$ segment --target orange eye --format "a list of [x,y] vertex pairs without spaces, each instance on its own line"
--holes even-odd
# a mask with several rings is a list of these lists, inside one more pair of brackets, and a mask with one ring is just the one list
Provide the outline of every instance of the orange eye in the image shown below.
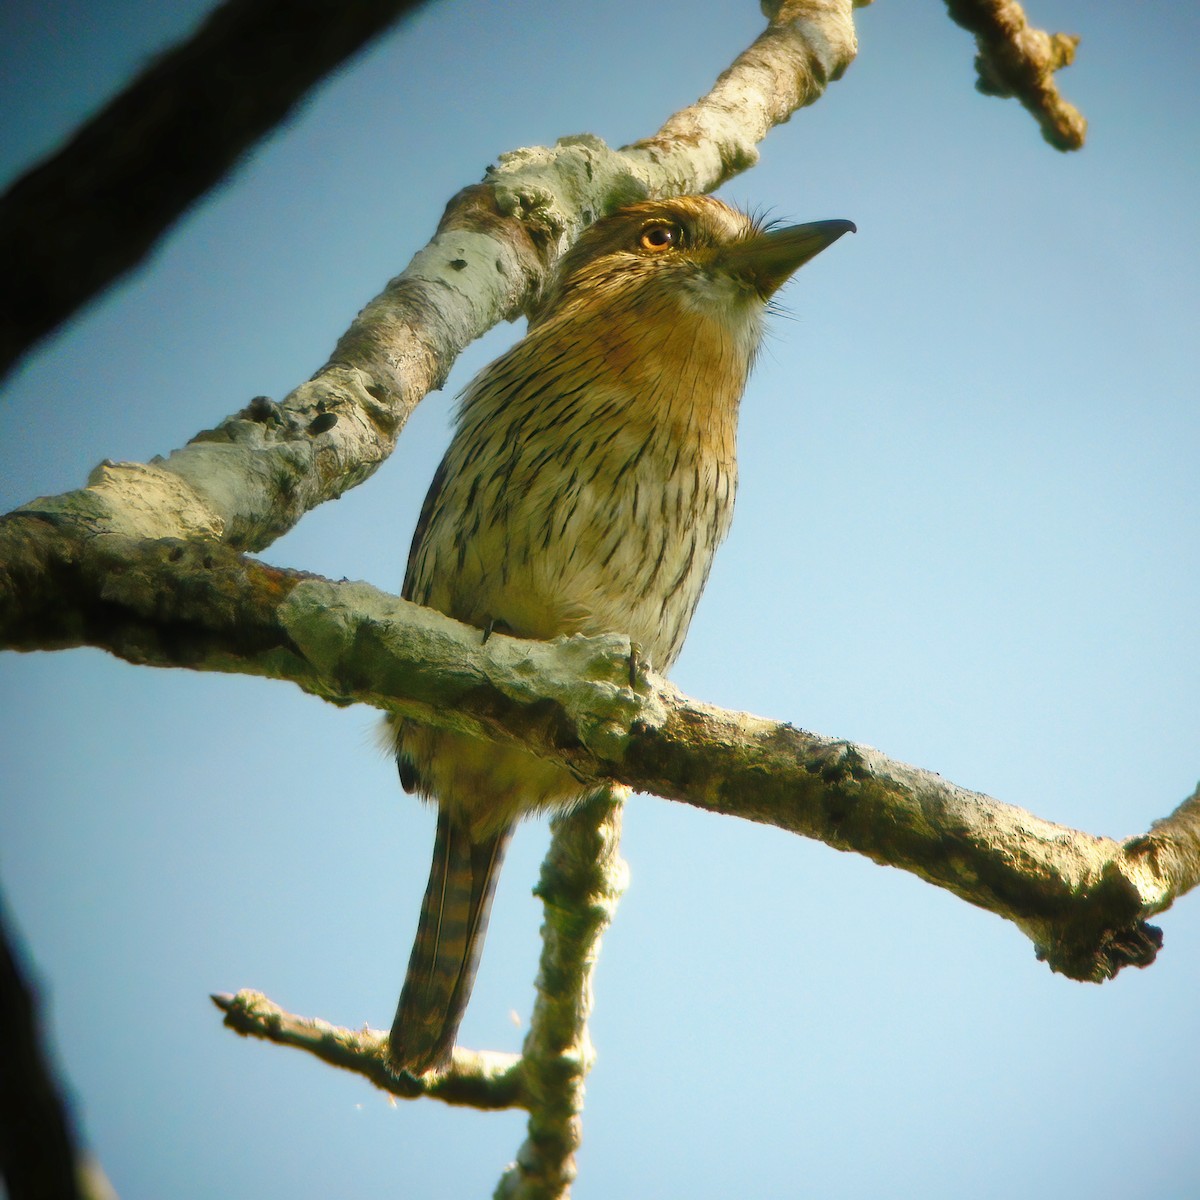
[[655,223],[647,226],[642,230],[639,239],[639,245],[644,250],[655,253],[664,251],[679,245],[682,240],[680,228],[676,225],[663,223]]

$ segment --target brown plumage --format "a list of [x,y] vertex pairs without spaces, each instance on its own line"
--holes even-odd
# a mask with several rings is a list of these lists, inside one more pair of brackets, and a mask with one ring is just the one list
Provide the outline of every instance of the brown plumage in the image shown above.
[[[564,257],[525,338],[481,373],[463,394],[455,434],[428,493],[412,543],[403,596],[479,627],[525,638],[604,632],[627,633],[657,669],[666,671],[678,655],[716,550],[731,522],[736,480],[735,440],[739,401],[760,341],[767,300],[795,269],[854,226],[839,220],[768,231],[715,198],[695,196],[633,204],[594,224]],[[570,806],[587,793],[569,772],[522,750],[397,720],[393,729],[402,782],[439,805],[433,865],[389,1048],[392,1069],[419,1074],[447,1067],[474,977],[500,862],[517,818],[529,812]]]

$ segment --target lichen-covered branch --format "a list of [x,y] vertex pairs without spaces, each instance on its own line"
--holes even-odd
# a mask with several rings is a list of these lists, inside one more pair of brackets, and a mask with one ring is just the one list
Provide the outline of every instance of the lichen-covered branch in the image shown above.
[[298,4],[293,0],[225,0],[192,35],[157,59],[74,134],[63,148],[13,183],[0,199],[0,260],[5,264],[6,286],[0,294],[0,377],[29,346],[141,260],[157,240],[192,203],[221,179],[252,144],[283,120],[310,88],[421,0],[345,0],[338,4]]
[[[24,648],[89,644],[139,663],[265,675],[284,679],[337,703],[361,702],[478,736],[520,742],[598,782],[608,780],[715,811],[771,824],[911,872],[1019,925],[1054,969],[1093,982],[1153,960],[1159,937],[1146,921],[1200,881],[1200,801],[1194,797],[1142,837],[1123,843],[1059,826],[864,747],[689,699],[662,680],[640,671],[631,686],[628,639],[614,635],[540,643],[494,635],[484,643],[477,630],[359,583],[336,583],[243,558],[224,545],[73,535],[63,526],[22,538],[36,518],[17,516],[0,521],[0,646]],[[27,575],[37,582],[32,609]]]
[[770,23],[764,33],[733,62],[706,96],[669,118],[657,134],[626,149],[632,154],[643,155],[678,184],[678,191],[707,191],[758,162],[757,144],[774,126],[787,121],[794,112],[820,98],[829,82],[839,79],[855,57],[857,46],[851,4],[836,0],[761,0]]
[[945,0],[954,21],[975,35],[978,52],[976,59],[977,88],[982,94],[1015,98],[1035,117],[1046,141],[1059,150],[1077,150],[1084,145],[1088,124],[1080,112],[1059,94],[1054,78],[1055,72],[1073,62],[1079,36],[1060,33],[1051,34],[1028,25],[1023,8],[1014,0]]
[[575,1154],[580,1144],[585,1080],[596,1059],[587,1024],[592,1008],[592,980],[601,941],[627,883],[628,869],[619,854],[622,807],[626,793],[624,788],[608,788],[575,811],[552,820],[553,839],[536,890],[544,905],[543,946],[537,980],[537,996],[522,1056],[523,1091],[530,1114],[526,1141],[496,1190],[497,1200],[554,1200],[567,1195],[576,1173]]

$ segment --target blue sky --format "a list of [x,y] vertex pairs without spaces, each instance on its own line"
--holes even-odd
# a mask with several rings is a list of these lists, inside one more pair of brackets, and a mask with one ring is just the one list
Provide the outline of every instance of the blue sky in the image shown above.
[[[764,142],[760,165],[725,188],[726,198],[798,220],[849,216],[860,227],[797,276],[742,408],[739,510],[673,678],[692,695],[866,743],[1052,819],[1115,837],[1139,832],[1185,797],[1200,774],[1195,365],[1200,15],[1185,6],[1030,2],[1031,20],[1084,35],[1077,63],[1059,79],[1092,124],[1081,154],[1053,152],[1021,108],[973,92],[972,41],[934,4],[879,3],[858,13],[860,56],[845,78]],[[296,1054],[239,1040],[222,1029],[207,993],[256,986],[289,1008],[348,1025],[387,1025],[404,969],[431,850],[432,816],[403,795],[372,741],[373,720],[264,681],[130,668],[95,651],[5,657],[0,667],[0,879],[48,999],[50,1028],[89,1136],[123,1197],[388,1195],[485,1196],[524,1136],[521,1117],[398,1103]],[[1162,919],[1167,944],[1158,964],[1096,989],[1051,976],[1014,928],[910,877],[787,835],[642,796],[627,809],[625,847],[633,882],[602,951],[578,1198],[632,1196],[1193,1197],[1200,1189],[1193,1144],[1200,1064],[1192,1026],[1200,972],[1200,903],[1185,901]],[[505,150],[587,130],[617,145],[645,135],[701,92],[762,24],[756,5],[446,3],[409,22],[333,81],[176,229],[151,262],[40,349],[5,389],[0,509],[80,485],[97,461],[163,454],[259,394],[281,396],[319,367],[350,318],[427,239],[446,200]],[[205,4],[41,2],[0,8],[0,166],[11,175],[47,151],[148,56],[192,26]],[[269,561],[398,589],[416,511],[444,444],[453,394],[521,331],[505,326],[465,352],[445,390],[422,404],[393,457],[367,485],[318,510],[264,554]],[[532,994],[540,910],[530,895],[547,832],[529,823],[507,860],[465,1042],[516,1050]]]

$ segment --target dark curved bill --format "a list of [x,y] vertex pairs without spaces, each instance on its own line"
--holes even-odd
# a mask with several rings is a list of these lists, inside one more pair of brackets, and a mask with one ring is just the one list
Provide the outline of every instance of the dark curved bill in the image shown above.
[[815,222],[771,230],[721,248],[717,265],[752,284],[764,298],[769,297],[801,266],[848,232],[856,232],[856,225],[848,220],[838,219]]

